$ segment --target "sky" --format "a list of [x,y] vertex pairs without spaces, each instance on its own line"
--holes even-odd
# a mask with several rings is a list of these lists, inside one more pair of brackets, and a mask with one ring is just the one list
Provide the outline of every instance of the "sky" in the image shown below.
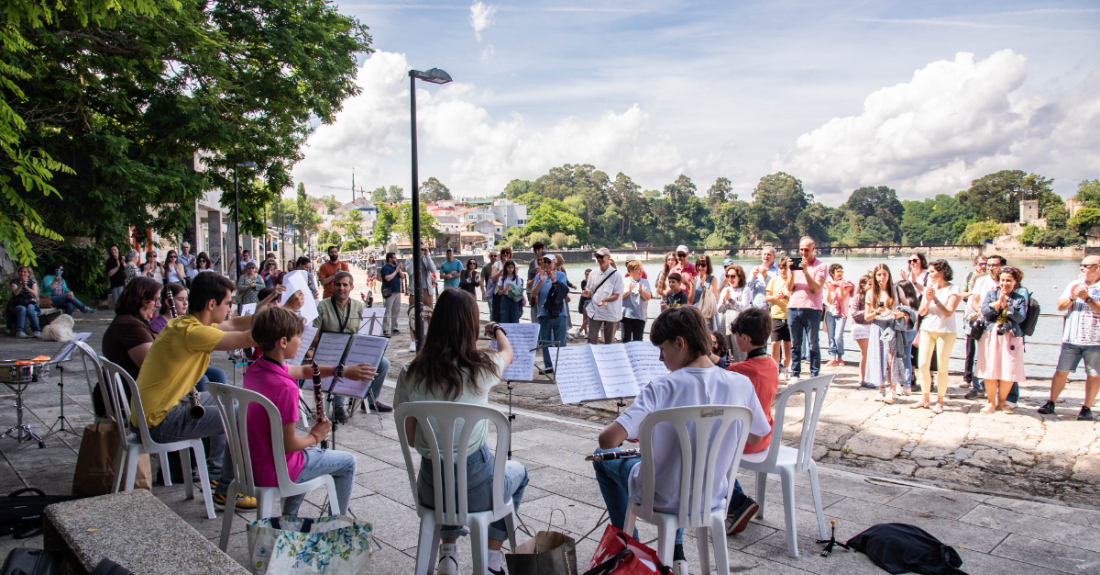
[[817,200],[836,207],[857,187],[887,185],[902,199],[920,199],[967,189],[973,179],[1004,169],[1020,169],[1054,179],[1054,191],[1069,198],[1082,180],[1100,178],[1100,4],[1094,2],[877,2],[798,2],[789,0],[722,2],[586,0],[502,2],[356,0],[337,2],[338,10],[369,26],[375,52],[362,56],[355,80],[362,93],[347,100],[333,124],[317,126],[292,174],[312,194],[350,200],[353,169],[357,189],[394,185],[412,189],[408,69],[442,68],[455,80],[443,86],[416,83],[419,181],[435,176],[458,197],[497,195],[511,179],[534,179],[563,164],[591,164],[613,177],[621,171],[645,189],[659,189],[686,173],[702,194],[720,177],[728,178],[741,199],[748,199],[762,176],[782,170],[800,179]]

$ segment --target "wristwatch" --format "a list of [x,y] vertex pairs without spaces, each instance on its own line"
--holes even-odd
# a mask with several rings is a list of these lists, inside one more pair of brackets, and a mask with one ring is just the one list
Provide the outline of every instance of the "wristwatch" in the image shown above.
[[492,329],[494,336],[497,330],[503,331],[506,336],[508,334],[500,324],[495,324]]
[[1084,300],[1084,302],[1086,305],[1090,304],[1093,300],[1090,295],[1086,295],[1086,297]]

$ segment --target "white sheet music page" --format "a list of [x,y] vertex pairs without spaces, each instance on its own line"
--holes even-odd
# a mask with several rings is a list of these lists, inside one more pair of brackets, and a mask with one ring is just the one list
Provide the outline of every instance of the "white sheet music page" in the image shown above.
[[590,345],[589,347],[600,375],[606,397],[633,397],[638,394],[639,388],[630,360],[623,345],[624,344]]
[[76,348],[75,342],[85,342],[91,334],[91,332],[81,332],[74,334],[73,340],[71,340],[47,363],[54,364],[68,360],[73,352]]
[[668,369],[660,359],[660,348],[647,341],[636,341],[623,344],[631,364],[633,372],[640,388],[655,380],[668,374]]
[[257,303],[251,303],[247,304],[241,304],[240,316],[255,315],[257,307]]
[[[539,325],[530,323],[516,323],[514,324],[499,324],[504,328],[507,338],[513,349],[513,361],[504,371],[502,375],[503,379],[514,381],[530,381],[533,377],[536,355],[535,349],[538,343]],[[490,348],[497,349],[495,338],[491,343]],[[550,349],[552,359],[557,350]]]
[[382,336],[382,325],[385,311],[384,308],[372,308],[364,308],[361,314],[361,320],[358,334],[376,336]]
[[309,289],[307,272],[303,270],[296,270],[283,275],[283,284],[286,288],[282,295],[280,303],[281,305],[285,304],[292,295],[298,291],[302,291],[304,298],[304,302],[297,314],[303,317],[310,323],[319,315],[317,309],[317,301],[313,299],[311,290]]
[[576,403],[581,401],[608,398],[600,381],[600,377],[594,358],[589,350],[590,346],[563,347],[557,355],[557,360],[554,366],[555,377],[560,396],[563,404]]
[[[334,366],[340,363],[344,355],[345,350],[353,334],[338,333],[334,332],[323,332],[314,353],[314,361],[320,366]],[[334,379],[330,376],[321,378],[322,389],[328,391]]]
[[[366,363],[377,367],[386,349],[389,340],[385,338],[366,335],[353,335],[344,362],[345,366]],[[365,398],[372,381],[366,380],[355,381],[342,377],[334,381],[330,391],[335,394],[361,398]]]
[[286,365],[297,366],[301,365],[310,346],[317,333],[318,329],[310,325],[306,325],[300,337],[301,339],[301,344],[295,356],[286,363]]

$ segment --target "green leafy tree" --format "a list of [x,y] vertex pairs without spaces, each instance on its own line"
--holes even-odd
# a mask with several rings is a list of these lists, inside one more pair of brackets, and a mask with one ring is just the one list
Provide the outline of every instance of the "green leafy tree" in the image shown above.
[[1032,224],[1028,224],[1023,227],[1019,240],[1022,243],[1026,245],[1034,245],[1036,237],[1041,228]]
[[329,214],[333,214],[342,204],[336,200],[334,193],[329,195],[318,198],[326,207],[326,209]]
[[961,243],[970,244],[977,244],[997,237],[1006,233],[1006,228],[1002,223],[990,220],[972,223],[967,226],[960,240]]
[[383,248],[390,242],[391,235],[397,225],[399,213],[397,207],[390,208],[384,204],[377,204],[378,213],[374,225],[372,235],[373,243]]
[[385,186],[381,186],[371,191],[370,196],[371,202],[378,203],[387,202],[387,190]]
[[387,190],[386,196],[388,203],[400,203],[405,201],[406,199],[403,192],[403,188],[396,185],[391,185]]
[[1078,211],[1076,215],[1068,221],[1079,230],[1086,231],[1095,226],[1100,226],[1100,208],[1096,207],[1084,207]]
[[298,228],[301,245],[304,246],[307,238],[312,234],[317,232],[322,219],[314,207],[310,205],[311,199],[307,194],[303,183],[299,183],[297,188],[296,205],[296,224]]
[[344,236],[354,242],[358,246],[363,237],[362,230],[363,218],[362,211],[355,209],[349,209],[344,216],[344,217],[333,222],[344,230]]
[[[902,201],[904,212],[901,222],[902,242],[907,245],[928,244],[941,244],[950,243],[961,234],[972,215],[969,205],[958,201],[955,197],[945,194],[941,194],[932,199],[926,199],[922,201]],[[956,224],[961,226],[956,231]]]
[[1095,179],[1093,180],[1085,180],[1080,183],[1074,199],[1082,203],[1087,207],[1100,209],[1100,180]]
[[1038,200],[1041,213],[1050,206],[1062,203],[1062,199],[1051,191],[1053,180],[1019,170],[1004,170],[973,181],[971,187],[957,196],[960,202],[967,203],[979,221],[991,220],[1006,223],[1019,221],[1019,202],[1027,200]]
[[[397,217],[396,230],[409,240],[413,240],[412,202],[396,205],[394,209],[397,213]],[[421,238],[422,242],[426,243],[428,239],[436,238],[441,232],[437,225],[435,217],[428,212],[425,204],[420,203],[420,224]]]
[[674,204],[681,205],[687,202],[689,198],[696,196],[697,189],[691,179],[682,173],[674,182],[665,186],[663,192],[664,195],[672,200]]
[[[549,202],[544,202],[534,213],[529,216],[523,233],[529,237],[536,232],[542,232],[551,237],[555,233],[561,232],[567,235],[573,235],[580,239],[582,243],[587,243],[589,238],[588,228],[580,218],[560,208]],[[556,202],[560,206],[562,202]]]
[[800,236],[796,217],[812,203],[814,197],[805,193],[801,181],[786,173],[780,172],[763,177],[754,190],[753,195],[754,202],[748,209],[748,224],[753,233],[759,239],[767,241],[778,241],[786,245],[796,245]]
[[427,203],[432,203],[444,200],[453,200],[450,190],[437,179],[435,177],[431,177],[420,185],[419,191],[420,201]]
[[506,186],[504,192],[504,197],[514,201],[518,201],[520,197],[529,192],[533,182],[528,180],[513,179]]
[[539,231],[531,234],[527,238],[527,244],[532,245],[537,242],[541,242],[545,245],[551,245],[552,241],[552,237],[544,232]]
[[732,194],[732,186],[730,180],[724,177],[719,177],[716,181],[707,191],[707,200],[708,206],[714,209],[715,207],[724,203],[731,199],[736,199],[736,194]]
[[549,244],[558,249],[571,247],[570,236],[564,233],[560,232],[555,232],[551,238]]

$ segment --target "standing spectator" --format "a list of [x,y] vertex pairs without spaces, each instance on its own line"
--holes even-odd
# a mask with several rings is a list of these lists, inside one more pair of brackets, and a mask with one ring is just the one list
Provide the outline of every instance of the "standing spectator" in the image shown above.
[[[540,329],[538,339],[548,341],[556,341],[561,346],[566,346],[566,321],[564,316],[569,312],[564,304],[556,317],[552,317],[549,311],[545,307],[550,295],[552,284],[556,284],[558,290],[565,289],[566,275],[555,269],[555,257],[544,253],[542,257],[540,269],[532,286],[532,291],[537,303],[537,316]],[[552,372],[553,368],[549,347],[543,347],[544,368],[546,373]]]
[[279,277],[280,273],[277,268],[277,262],[273,259],[267,259],[264,264],[264,269],[261,275],[265,283],[265,287],[273,287]]
[[33,337],[37,338],[41,335],[38,317],[40,312],[38,304],[38,290],[31,267],[25,266],[19,266],[16,274],[9,283],[12,296],[7,305],[6,311],[9,334],[14,335],[18,338],[28,338],[25,328],[30,328]]
[[195,255],[190,253],[190,244],[186,241],[181,244],[179,257],[178,258],[179,262],[183,267],[184,276],[189,278],[194,277],[195,265]]
[[[590,299],[580,295],[578,306],[578,312],[582,317],[582,323],[575,335],[577,337],[586,337],[590,319],[588,315],[587,308]],[[591,268],[586,268],[584,274],[584,278],[581,282],[581,288],[582,292],[585,290],[591,273]]]
[[125,268],[126,274],[125,283],[128,284],[135,278],[141,276],[141,271],[139,265],[138,267],[139,254],[136,249],[129,249],[125,257]]
[[256,264],[258,269],[258,261],[252,258],[250,250],[244,249],[242,255],[240,262],[240,267],[242,272],[248,263]]
[[331,298],[333,293],[332,283],[334,280],[336,273],[341,271],[350,272],[349,267],[347,263],[339,260],[339,248],[333,244],[327,249],[327,253],[329,260],[320,266],[318,272],[318,279],[323,291],[323,298]]
[[505,262],[511,259],[512,251],[510,247],[505,246],[500,251],[500,259],[493,262],[491,269],[491,287],[490,320],[499,322],[500,316],[501,300],[497,288],[499,285]]
[[914,343],[917,337],[920,317],[918,313],[921,298],[913,284],[907,280],[899,280],[896,285],[898,293],[898,310],[904,314],[903,318],[895,323],[895,329],[900,330],[904,337],[900,339],[901,343],[895,342],[895,352],[901,360],[902,376],[896,380],[903,396],[916,391],[915,384],[914,365],[918,365],[913,359],[915,347]]
[[385,313],[383,323],[383,336],[390,337],[400,333],[398,329],[398,319],[401,313],[400,300],[402,289],[402,272],[397,262],[396,253],[388,252],[385,257],[385,263],[381,269],[382,293],[384,300]]
[[822,289],[827,276],[827,265],[815,256],[815,241],[807,236],[801,239],[799,250],[802,260],[799,270],[791,269],[787,279],[787,286],[790,296],[787,310],[792,342],[791,383],[797,383],[800,379],[803,345],[803,340],[808,340],[808,348],[811,377],[817,377],[820,369],[820,355],[819,336],[822,317],[823,294]]
[[202,272],[213,272],[212,263],[206,252],[200,252],[195,259],[195,276]]
[[766,275],[768,281],[773,278],[779,276],[779,267],[776,261],[776,252],[774,247],[766,246],[761,251],[762,264],[759,266]]
[[[933,262],[930,269],[929,285],[925,289],[924,297],[920,305],[920,314],[925,318],[920,324],[919,362],[918,362],[923,398],[912,408],[931,407],[934,413],[942,413],[944,400],[948,385],[949,364],[950,354],[955,341],[957,332],[954,315],[961,300],[961,291],[949,281],[953,278],[953,272],[947,261],[941,259]],[[937,388],[938,402],[934,406],[930,404],[932,350],[938,350],[937,377]]]
[[86,306],[76,298],[74,293],[70,290],[62,276],[64,269],[61,264],[56,264],[50,275],[44,277],[42,284],[42,295],[50,296],[53,306],[63,310],[66,314],[71,316],[74,308],[91,315],[96,312],[95,308]]
[[453,249],[448,247],[445,252],[446,261],[441,263],[439,267],[439,272],[444,284],[444,288],[460,288],[460,278],[463,268],[462,263],[454,258],[454,253]]
[[496,250],[490,250],[488,254],[488,261],[481,271],[480,276],[482,291],[482,299],[487,303],[489,308],[491,321],[496,321],[497,317],[493,307],[493,294],[495,291],[495,286],[492,277],[492,269],[498,258],[498,254]]
[[672,273],[678,273],[681,277],[681,285],[686,294],[689,304],[693,303],[695,299],[693,292],[696,270],[695,266],[688,261],[690,250],[684,245],[679,245],[676,251],[677,264],[671,270]]
[[258,303],[258,292],[266,286],[263,280],[257,273],[257,266],[255,262],[248,262],[245,267],[245,273],[239,278],[237,283],[239,304],[247,304]]
[[589,287],[581,294],[592,299],[589,306],[590,326],[587,339],[589,344],[599,343],[599,332],[603,329],[604,339],[603,343],[609,344],[614,343],[614,336],[622,316],[622,303],[621,299],[624,289],[624,281],[621,274],[611,265],[611,254],[609,248],[599,248],[594,256],[600,268],[589,280]]
[[[752,307],[751,290],[745,287],[745,272],[741,266],[732,264],[724,268],[724,284],[718,299],[718,310],[720,318],[720,332],[733,323],[734,319],[743,311]],[[734,363],[743,359],[737,347],[731,345],[732,339],[727,338],[726,347],[730,354],[730,361]]]
[[713,300],[715,303],[713,315],[703,314],[710,331],[717,329],[717,300],[720,287],[720,282],[714,275],[713,267],[709,256],[703,254],[698,257],[695,264],[696,274],[692,291],[696,295],[693,305],[700,307],[700,311],[704,311],[702,306],[705,298]]
[[119,249],[117,245],[112,245],[109,250],[109,257],[106,263],[106,270],[109,280],[110,289],[109,296],[109,306],[113,308],[122,292],[123,288],[125,287],[127,276],[124,262],[120,255]]
[[659,276],[655,287],[657,295],[661,298],[667,295],[668,287],[668,276],[677,265],[677,254],[674,252],[669,252],[665,255],[663,270]]
[[500,323],[519,323],[522,313],[522,300],[524,296],[524,288],[526,283],[517,273],[515,260],[508,260],[505,264],[498,283],[497,295],[501,298],[500,309]]
[[312,293],[312,297],[316,300],[321,299],[317,290],[312,271],[311,272],[313,263],[309,257],[304,255],[299,257],[296,263],[296,270],[307,272],[307,283]]
[[[971,323],[979,314],[967,303],[964,304],[963,329],[966,336],[965,345],[964,374],[964,385],[973,387],[965,396],[969,399],[974,399],[977,394],[973,374],[976,357],[976,339],[971,337]],[[987,261],[984,255],[978,254],[973,261],[974,269],[968,273],[962,292],[963,301],[968,302],[972,299],[978,280],[987,275]]]
[[[900,271],[901,281],[907,280],[911,282],[919,295],[923,295],[924,289],[931,283],[927,260],[924,254],[915,251],[908,259],[908,265],[909,269]],[[918,351],[919,349],[919,341],[915,341],[913,346],[910,348],[911,354],[911,364],[919,365]],[[913,385],[914,392],[916,389],[916,383],[914,380]]]
[[1062,343],[1056,371],[1051,384],[1050,399],[1037,411],[1042,414],[1053,414],[1060,394],[1066,386],[1069,372],[1074,372],[1083,358],[1085,364],[1086,384],[1085,400],[1077,419],[1091,421],[1095,418],[1090,410],[1100,388],[1100,332],[1096,329],[1100,324],[1100,273],[1100,256],[1087,256],[1079,267],[1084,276],[1069,284],[1056,305],[1060,312],[1067,312],[1063,330]]
[[869,349],[866,378],[868,382],[879,388],[881,397],[875,398],[891,405],[895,400],[895,387],[901,384],[903,370],[901,366],[902,359],[896,352],[895,341],[900,338],[904,341],[904,329],[897,330],[895,320],[904,317],[905,313],[899,310],[899,292],[894,285],[889,268],[884,263],[874,267],[872,288],[868,291],[865,307],[865,315],[870,324]]
[[827,334],[829,342],[829,352],[832,358],[827,365],[832,366],[843,365],[844,343],[844,332],[848,315],[847,316],[848,300],[852,295],[855,286],[849,281],[843,279],[844,271],[842,265],[837,262],[829,266],[829,279],[826,283],[825,310],[825,321]]
[[772,319],[772,355],[779,367],[780,378],[784,380],[788,379],[791,362],[791,332],[788,323],[788,304],[790,293],[787,287],[787,279],[793,274],[790,269],[791,259],[784,255],[778,263],[779,272],[776,277],[770,279],[767,288],[766,300],[770,305],[770,315]]
[[[433,307],[433,290],[434,282],[432,278],[437,269],[433,260],[430,256],[426,247],[422,247],[420,258],[420,286],[423,305],[430,308]],[[416,258],[411,256],[405,263],[406,267],[406,275],[410,282],[414,281],[414,272],[413,263]],[[409,306],[414,305],[414,295],[411,285],[409,287]]]
[[[989,292],[999,289],[1000,268],[1007,265],[1007,261],[1004,257],[997,255],[991,255],[986,258],[986,266],[987,274],[978,278],[975,282],[969,302],[969,307],[975,318],[981,318],[981,306],[982,300]],[[984,380],[978,376],[972,379],[972,389],[964,396],[968,399],[976,399],[978,395],[985,393]],[[1018,387],[1014,384],[1007,400],[1013,407],[1018,399]],[[975,367],[977,363],[977,357],[981,352],[976,340],[975,342]]]
[[165,261],[163,265],[164,275],[163,281],[165,284],[170,283],[176,283],[182,285],[186,276],[183,269],[183,265],[179,263],[177,255],[174,250],[168,250]]
[[649,283],[647,279],[642,278],[642,263],[636,259],[627,263],[627,270],[628,276],[625,283],[622,307],[623,307],[623,342],[642,341],[644,330],[648,316],[649,301],[652,297]]
[[849,300],[848,316],[853,320],[852,336],[860,349],[860,360],[859,364],[860,374],[860,388],[874,389],[876,386],[866,381],[866,368],[868,356],[868,343],[870,335],[870,322],[867,318],[865,311],[865,306],[867,294],[871,289],[872,279],[870,275],[865,275],[860,278],[855,294]]
[[[536,242],[531,246],[534,256],[529,264],[526,281],[528,301],[534,302],[532,291],[533,281],[541,266],[541,255],[546,252],[546,245],[542,242]],[[532,323],[537,323],[537,306],[532,303],[530,314],[530,319]]]
[[377,277],[379,269],[378,263],[373,253],[369,255],[366,269],[368,276],[368,287],[372,292],[376,287]]
[[480,283],[480,276],[477,265],[477,260],[472,258],[467,261],[466,268],[461,272],[459,284],[459,288],[469,293],[476,298],[477,296],[476,291],[477,287]]
[[163,283],[164,274],[162,265],[158,261],[158,256],[155,251],[149,249],[146,253],[146,261],[141,267],[141,272],[143,276],[153,279],[158,282]]
[[[556,262],[555,265],[556,270],[566,275],[565,283],[570,290],[575,290],[576,286],[568,279],[568,274],[565,268],[565,262],[564,257],[560,254],[554,254]],[[565,298],[565,307],[562,314],[566,317],[566,330],[567,339],[569,336],[569,331],[572,326],[571,321],[571,314],[568,309],[568,304],[571,300],[571,296],[567,294]],[[641,273],[644,280],[646,278],[644,268]]]
[[285,270],[287,272],[296,270],[297,265],[295,259],[288,259],[287,262]]
[[1022,271],[1008,266],[998,267],[999,288],[986,292],[982,299],[981,314],[988,324],[978,346],[977,375],[984,380],[988,403],[980,412],[987,414],[999,409],[1011,414],[1015,408],[1008,401],[1015,382],[1025,379],[1023,356],[1024,352],[1023,334],[1019,325],[1027,315],[1027,297],[1016,292],[1023,277]]

